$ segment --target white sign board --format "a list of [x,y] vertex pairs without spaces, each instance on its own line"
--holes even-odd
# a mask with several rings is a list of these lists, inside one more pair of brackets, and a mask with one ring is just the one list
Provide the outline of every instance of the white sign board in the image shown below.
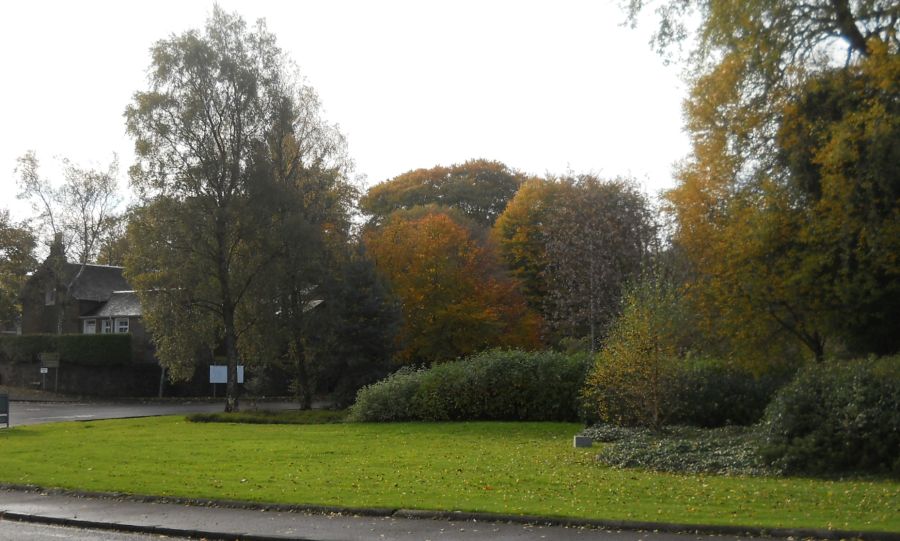
[[41,367],[40,369],[40,373],[43,374],[47,374],[49,369],[47,368],[49,367]]
[[[218,383],[227,384],[227,365],[211,365],[209,375],[210,383],[214,384]],[[237,383],[244,383],[244,366],[240,364],[237,368]]]

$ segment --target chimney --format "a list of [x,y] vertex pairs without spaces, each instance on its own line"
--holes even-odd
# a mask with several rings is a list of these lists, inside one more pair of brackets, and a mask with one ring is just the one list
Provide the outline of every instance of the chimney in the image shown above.
[[62,233],[54,233],[54,239],[50,247],[50,252],[49,254],[50,258],[60,258],[65,259],[64,252],[63,242],[63,238]]

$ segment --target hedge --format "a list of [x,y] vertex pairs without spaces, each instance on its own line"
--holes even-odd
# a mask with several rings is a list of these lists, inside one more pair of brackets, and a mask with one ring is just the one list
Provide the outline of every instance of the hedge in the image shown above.
[[891,357],[850,361],[834,361],[812,365],[801,371],[793,381],[779,392],[766,411],[760,430],[763,457],[775,468],[788,473],[835,473],[858,472],[885,473],[900,477],[900,355]]
[[724,361],[713,359],[692,359],[684,362],[677,372],[675,381],[671,388],[669,424],[711,428],[732,425],[749,426],[758,423],[777,391],[787,383],[793,374],[790,370],[773,371],[757,376],[747,370]]
[[40,353],[51,352],[59,353],[61,362],[82,365],[118,365],[130,363],[132,358],[131,335],[126,333],[116,334],[67,334],[63,335],[41,334],[0,337],[0,362],[15,363],[25,363],[38,362]]
[[515,350],[492,350],[457,361],[440,364],[428,369],[404,368],[385,379],[359,390],[356,402],[351,408],[348,420],[360,422],[397,421],[526,420],[531,421],[570,421],[579,419],[578,394],[590,363],[587,355],[568,355],[552,351],[530,352]]

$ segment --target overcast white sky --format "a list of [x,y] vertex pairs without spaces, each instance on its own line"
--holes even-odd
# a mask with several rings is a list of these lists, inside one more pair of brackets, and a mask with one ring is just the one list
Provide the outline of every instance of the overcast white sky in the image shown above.
[[[320,96],[327,120],[340,124],[359,172],[369,186],[415,168],[448,165],[476,157],[498,160],[527,173],[595,172],[605,176],[634,175],[649,194],[673,185],[671,164],[689,152],[679,109],[685,92],[677,67],[665,67],[647,44],[651,23],[634,30],[621,26],[624,16],[614,1],[591,0],[313,1],[219,0],[224,9],[238,12],[250,22],[262,17]],[[122,185],[133,158],[133,142],[126,136],[122,113],[136,90],[145,89],[150,47],[157,40],[203,25],[214,3],[208,0],[58,1],[34,0],[0,3],[0,208],[11,208],[19,219],[27,214],[15,198],[15,159],[31,148],[36,151],[47,176],[57,175],[53,157],[65,155],[81,165],[106,165],[114,152],[120,156]]]

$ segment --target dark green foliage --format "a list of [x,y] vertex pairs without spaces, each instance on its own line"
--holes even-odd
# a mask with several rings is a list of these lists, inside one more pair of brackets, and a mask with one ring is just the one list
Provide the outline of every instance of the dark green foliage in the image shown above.
[[353,403],[358,390],[387,376],[392,370],[391,358],[395,348],[394,340],[400,323],[401,314],[399,306],[391,299],[386,284],[378,276],[371,260],[359,246],[353,255],[332,278],[323,278],[320,289],[326,302],[313,313],[315,320],[310,322],[308,343],[322,352],[315,368],[319,393],[327,393],[338,407],[346,407]]
[[810,366],[799,373],[796,379],[780,391],[768,409],[760,430],[763,457],[767,462],[784,471],[801,473],[866,472],[900,474],[900,356],[875,359],[823,363]]
[[88,365],[113,365],[130,363],[132,358],[131,334],[124,333],[122,334],[97,334],[93,335],[79,334],[62,335],[58,336],[58,350],[61,362]]
[[35,334],[31,335],[11,336],[0,336],[0,362],[19,363],[24,363],[37,362],[40,353],[56,351],[56,341],[57,335],[43,334]]
[[406,366],[381,381],[364,387],[358,392],[355,404],[351,406],[348,421],[353,422],[387,422],[419,419],[420,415],[414,408],[414,400],[422,381],[426,376],[427,370]]
[[116,365],[130,363],[132,359],[131,334],[97,334],[93,335],[77,334],[61,335],[35,334],[29,335],[0,337],[0,362],[24,363],[37,362],[41,352],[55,352],[60,354],[60,362],[84,365]]
[[742,368],[722,361],[691,360],[679,369],[676,377],[677,383],[672,387],[671,412],[669,419],[670,424],[704,427],[719,427],[729,425],[750,426],[761,419],[774,394],[789,380],[790,372],[765,374],[757,376]]
[[329,424],[342,422],[346,416],[346,411],[340,410],[302,410],[276,411],[261,410],[257,411],[247,411],[227,413],[201,413],[187,416],[187,421],[202,423],[232,423],[255,424]]
[[756,440],[752,429],[740,427],[729,427],[713,429],[702,429],[691,427],[668,427],[656,432],[645,428],[627,428],[608,425],[598,425],[582,431],[582,435],[590,437],[595,441],[608,443],[602,447],[598,460],[610,466],[624,468],[643,468],[661,471],[683,473],[706,473],[732,475],[767,475],[777,473],[766,468],[759,456]]
[[362,389],[357,396],[357,402],[351,409],[350,419],[354,421],[406,421],[411,420],[434,421],[492,420],[565,421],[578,419],[577,393],[583,382],[589,363],[587,355],[567,355],[556,352],[527,352],[515,350],[491,350],[462,360],[437,365],[427,370],[404,369],[377,383]]

